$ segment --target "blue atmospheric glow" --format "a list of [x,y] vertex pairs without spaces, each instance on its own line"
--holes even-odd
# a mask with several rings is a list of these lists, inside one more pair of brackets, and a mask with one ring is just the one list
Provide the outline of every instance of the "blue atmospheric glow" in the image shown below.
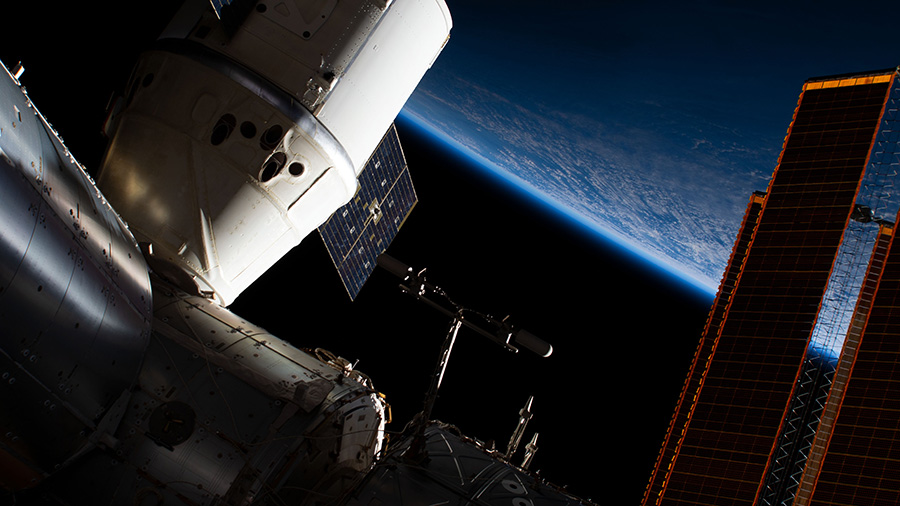
[[716,295],[717,287],[709,284],[708,280],[698,278],[686,272],[673,260],[655,255],[641,247],[629,238],[604,227],[593,219],[577,212],[567,205],[543,193],[524,180],[504,169],[451,137],[408,108],[404,108],[397,119],[414,127],[444,145],[446,149],[461,156],[470,161],[473,168],[499,182],[504,183],[504,186],[527,198],[532,204],[562,219],[568,224],[583,232],[593,239],[605,245],[612,245],[630,258],[638,259],[642,264],[670,278],[705,299],[709,299]]

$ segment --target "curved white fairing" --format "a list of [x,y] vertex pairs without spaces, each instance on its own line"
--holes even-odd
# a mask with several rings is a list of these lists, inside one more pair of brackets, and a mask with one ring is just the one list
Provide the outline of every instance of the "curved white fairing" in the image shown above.
[[265,271],[355,194],[359,172],[448,38],[451,22],[444,0],[380,0],[295,2],[259,2],[230,36],[212,11],[186,7],[153,49],[144,54],[108,128],[113,137],[97,182],[140,240],[152,245],[153,256],[190,272],[201,290],[228,304]]

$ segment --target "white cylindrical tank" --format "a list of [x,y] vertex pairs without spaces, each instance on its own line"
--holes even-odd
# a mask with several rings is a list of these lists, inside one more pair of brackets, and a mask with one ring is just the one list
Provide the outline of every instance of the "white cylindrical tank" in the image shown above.
[[448,38],[451,22],[444,0],[262,1],[238,24],[226,27],[203,2],[187,5],[166,30],[154,48],[143,55],[107,127],[112,139],[97,182],[140,240],[152,244],[154,257],[188,271],[200,289],[227,305],[266,270],[356,193],[356,178],[403,105]]

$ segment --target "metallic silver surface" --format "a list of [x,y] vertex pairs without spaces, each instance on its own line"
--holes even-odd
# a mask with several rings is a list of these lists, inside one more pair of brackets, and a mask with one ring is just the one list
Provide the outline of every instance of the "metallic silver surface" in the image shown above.
[[116,415],[105,414],[134,383],[149,336],[151,299],[147,268],[130,233],[19,86],[4,66],[0,76],[0,231],[0,318],[4,323],[0,344],[0,457],[19,472],[4,473],[0,480],[5,487],[15,489],[30,487],[100,440],[97,427],[114,428]]
[[345,367],[346,362],[324,352],[319,352],[330,364],[300,350],[245,321],[210,300],[180,292],[160,280],[154,283],[155,317],[153,334],[138,383],[110,447],[96,449],[81,459],[78,468],[60,477],[48,490],[58,491],[59,502],[86,500],[91,504],[133,504],[138,500],[192,504],[243,504],[267,500],[274,504],[314,504],[320,499],[338,497],[362,478],[381,449],[385,410],[384,402],[364,376]]
[[381,460],[352,495],[336,504],[355,506],[383,505],[402,506],[436,505],[461,506],[477,505],[518,506],[555,506],[593,504],[569,495],[563,490],[522,469],[503,461],[499,452],[486,448],[480,443],[461,435],[455,427],[434,422],[425,431],[425,459],[408,458],[412,436],[400,442]]

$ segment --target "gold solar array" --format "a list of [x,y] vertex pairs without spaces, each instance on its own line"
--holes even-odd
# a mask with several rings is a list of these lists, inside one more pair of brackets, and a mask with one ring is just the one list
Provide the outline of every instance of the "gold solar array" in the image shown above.
[[807,83],[802,93],[777,166],[753,229],[754,202],[750,207],[675,414],[642,504],[646,505],[753,505],[757,502],[799,374],[821,302],[856,197],[882,113],[892,75],[834,79]]
[[852,363],[852,372],[846,380],[838,413],[814,488],[811,501],[803,504],[830,505],[873,505],[895,506],[900,503],[900,244],[894,239],[879,277],[874,299]]
[[644,504],[655,504],[665,486],[669,475],[666,471],[671,467],[685,431],[703,377],[708,367],[715,343],[747,253],[751,239],[758,223],[761,209],[765,199],[764,194],[756,193],[751,198],[730,258],[729,264],[719,288],[719,292],[709,314],[701,340],[693,358],[693,362],[670,425],[669,430],[659,455],[657,465],[645,494]]
[[[889,225],[880,225],[879,232],[867,270],[861,292],[854,310],[853,321],[849,328],[847,338],[842,351],[835,375],[814,441],[803,471],[798,488],[794,497],[793,506],[804,506],[808,505],[825,456],[827,447],[835,422],[859,346],[861,336],[872,307],[873,299],[877,291],[882,272],[893,235],[893,227]],[[857,483],[855,478],[851,483]]]

